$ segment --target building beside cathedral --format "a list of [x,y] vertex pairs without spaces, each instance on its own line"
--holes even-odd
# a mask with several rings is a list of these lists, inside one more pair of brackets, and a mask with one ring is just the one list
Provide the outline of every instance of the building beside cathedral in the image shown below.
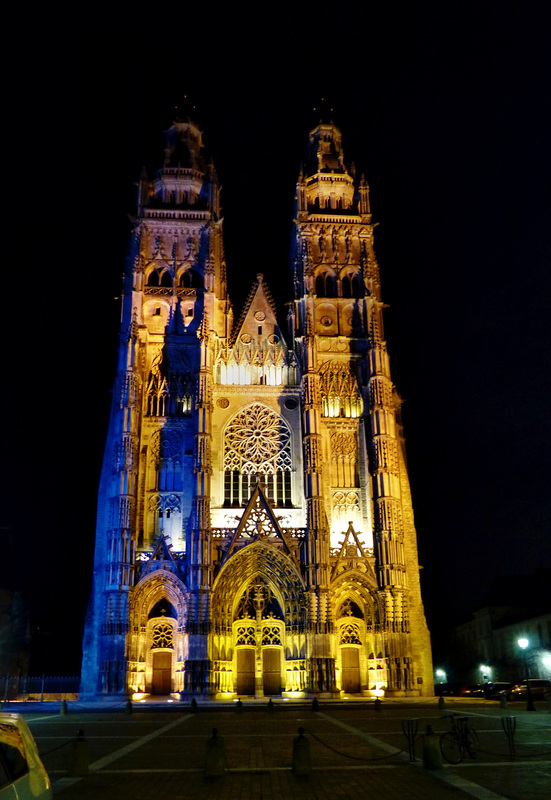
[[334,124],[320,124],[310,133],[307,159],[297,180],[293,296],[283,329],[263,275],[258,275],[239,318],[235,320],[229,298],[217,175],[204,150],[201,130],[191,122],[175,121],[168,131],[163,163],[155,174],[142,176],[125,280],[118,370],[99,493],[93,591],[85,629],[81,696],[128,693],[263,696],[349,693],[398,696],[433,695],[431,651],[420,591],[417,546],[400,417],[400,402],[392,382],[383,331],[379,270],[374,250],[368,185],[344,165],[341,133]]

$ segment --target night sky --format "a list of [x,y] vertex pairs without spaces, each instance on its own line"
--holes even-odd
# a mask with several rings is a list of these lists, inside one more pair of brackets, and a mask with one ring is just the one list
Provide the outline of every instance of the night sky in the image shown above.
[[[2,584],[25,591],[35,632],[34,669],[75,674],[79,668],[82,625],[91,582],[96,497],[116,359],[120,287],[141,166],[158,161],[174,107],[191,103],[220,176],[230,294],[237,316],[257,272],[262,272],[280,306],[292,297],[289,258],[294,189],[309,130],[318,122],[321,97],[342,131],[345,156],[369,182],[386,311],[386,330],[393,379],[404,401],[403,409],[426,610],[438,659],[445,656],[445,633],[480,605],[494,580],[551,566],[549,372],[551,337],[549,112],[550,58],[544,20],[531,15],[530,4],[449,2],[440,4],[362,3],[360,15],[303,3],[291,15],[284,4],[266,12],[264,4],[233,5],[225,18],[192,16],[173,8],[149,17],[135,10],[121,26],[93,18],[64,40],[54,19],[15,48],[7,165],[11,223],[5,238],[13,252],[4,265],[8,314],[4,321],[5,366],[3,423]],[[23,78],[22,63],[32,63],[31,78]],[[515,603],[515,580],[509,579],[511,599]]]

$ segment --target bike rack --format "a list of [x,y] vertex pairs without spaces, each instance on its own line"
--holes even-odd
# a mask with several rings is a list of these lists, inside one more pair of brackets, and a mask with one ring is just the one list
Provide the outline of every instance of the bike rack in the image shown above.
[[516,730],[516,717],[503,716],[501,722],[502,720],[502,726],[508,741],[509,747],[509,752],[512,759],[516,758],[514,738]]
[[417,760],[415,754],[415,741],[418,731],[418,718],[407,718],[402,721],[402,730],[408,742],[409,756],[409,762],[413,763]]

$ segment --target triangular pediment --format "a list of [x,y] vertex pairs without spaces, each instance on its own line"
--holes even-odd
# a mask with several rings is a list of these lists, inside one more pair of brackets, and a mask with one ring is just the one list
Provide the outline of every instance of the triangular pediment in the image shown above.
[[261,541],[281,547],[288,555],[293,556],[286,537],[273,511],[260,486],[258,484],[253,492],[237,528],[234,534],[223,559],[223,563],[237,550],[253,542]]
[[275,305],[270,292],[261,274],[259,274],[250,292],[239,320],[233,332],[232,339],[234,343],[238,342],[249,345],[253,342],[263,342],[267,341],[273,343],[283,341],[283,336],[277,322]]
[[358,562],[362,562],[362,567],[370,573],[373,572],[370,561],[366,552],[354,529],[352,522],[350,522],[343,541],[331,571],[331,580],[333,580],[341,573],[349,569],[354,569],[358,567]]
[[168,536],[160,535],[154,550],[148,561],[144,565],[142,569],[142,575],[157,569],[163,569],[171,572],[178,573],[178,566],[171,552],[172,545],[168,543]]

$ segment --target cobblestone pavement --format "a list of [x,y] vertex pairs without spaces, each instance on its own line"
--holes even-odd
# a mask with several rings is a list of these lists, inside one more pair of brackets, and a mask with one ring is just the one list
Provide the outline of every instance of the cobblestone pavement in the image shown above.
[[[474,797],[484,800],[547,800],[551,795],[551,714],[545,704],[537,705],[538,713],[528,712],[518,702],[505,709],[486,701],[447,701],[442,710],[434,699],[414,702],[384,701],[379,711],[371,701],[321,702],[316,712],[310,703],[276,701],[272,713],[266,703],[244,703],[240,714],[234,704],[199,703],[198,712],[192,714],[189,704],[134,704],[129,714],[125,704],[85,707],[79,703],[70,703],[67,715],[61,716],[59,704],[8,708],[25,714],[53,784],[54,796],[67,800],[143,800],[204,798],[208,800],[322,800],[375,797],[379,800],[462,800]],[[427,724],[439,735],[449,728],[451,712],[469,716],[479,738],[477,757],[430,771],[422,764]],[[214,727],[223,741],[227,768],[221,777],[208,779],[205,774],[206,752]],[[302,778],[292,770],[293,743],[301,726],[309,744],[312,772]],[[90,765],[86,777],[70,777],[68,773],[76,755]],[[502,718],[515,718],[514,759],[503,726]],[[414,745],[415,763],[410,762],[406,719],[417,734]],[[74,745],[78,728],[84,730],[85,744]]]

